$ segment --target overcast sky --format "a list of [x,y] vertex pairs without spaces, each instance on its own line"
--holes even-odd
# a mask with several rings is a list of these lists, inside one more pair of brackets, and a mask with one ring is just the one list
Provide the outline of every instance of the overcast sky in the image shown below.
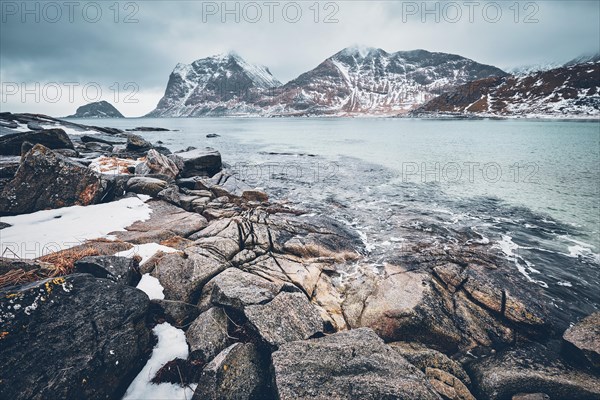
[[1,111],[44,113],[57,116],[71,114],[87,100],[108,100],[127,116],[140,116],[152,110],[164,92],[169,75],[178,62],[189,63],[197,59],[233,50],[249,61],[267,66],[278,79],[285,82],[316,66],[325,59],[343,48],[354,45],[378,47],[390,52],[401,50],[423,49],[457,54],[505,69],[534,64],[565,62],[582,54],[598,53],[600,49],[600,1],[472,1],[428,2],[424,11],[421,1],[373,1],[301,2],[277,1],[229,2],[224,10],[221,1],[120,1],[115,8],[115,0],[91,2],[61,1],[28,2],[25,9],[22,2],[1,0],[0,57],[2,88]]

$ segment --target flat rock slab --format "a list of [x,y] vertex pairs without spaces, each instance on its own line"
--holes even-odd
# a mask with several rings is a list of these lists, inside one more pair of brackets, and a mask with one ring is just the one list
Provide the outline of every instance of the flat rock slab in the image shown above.
[[175,236],[186,237],[206,227],[208,223],[205,218],[198,214],[188,212],[178,207],[161,200],[154,200],[147,203],[152,211],[149,219],[145,221],[139,221],[126,228],[126,231],[119,231],[111,233],[122,241],[138,244],[158,242],[171,238]]
[[272,300],[278,294],[282,287],[282,284],[277,284],[260,277],[236,268],[229,268],[217,276],[211,281],[212,287],[211,302],[216,305],[229,307],[238,311],[243,311],[245,307],[257,304],[264,304]]
[[275,298],[265,305],[253,305],[245,308],[244,313],[252,327],[256,330],[263,340],[272,346],[279,346],[287,342],[307,339],[318,333],[323,332],[323,321],[315,307],[311,304],[303,293],[293,293],[283,292],[278,294]]
[[280,400],[295,399],[368,399],[372,400],[387,399],[440,399],[426,379],[425,375],[382,341],[371,329],[362,328],[354,330],[340,332],[323,338],[285,343],[272,356],[276,390]]
[[21,155],[21,150],[23,143],[28,142],[32,144],[32,145],[39,144],[51,149],[74,149],[73,143],[63,129],[48,129],[46,130],[38,130],[26,132],[12,133],[0,137],[0,154],[5,155]]
[[131,381],[143,367],[150,348],[150,332],[144,323],[149,304],[148,297],[139,290],[104,279],[98,279],[88,274],[74,274],[63,278],[48,279],[24,286],[0,290],[0,398],[13,400],[24,399],[73,399],[80,398],[95,399],[120,398]]

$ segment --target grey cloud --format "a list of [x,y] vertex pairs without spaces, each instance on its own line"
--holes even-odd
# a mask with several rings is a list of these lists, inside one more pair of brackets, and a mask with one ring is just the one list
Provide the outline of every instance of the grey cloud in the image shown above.
[[[220,21],[219,15],[203,18],[203,11],[210,2],[190,1],[138,1],[137,23],[114,23],[110,1],[102,3],[103,17],[98,23],[88,23],[76,13],[76,21],[72,23],[63,18],[58,23],[22,23],[11,15],[0,26],[1,67],[3,80],[21,82],[39,81],[80,82],[99,82],[107,86],[114,82],[136,82],[146,97],[159,96],[173,67],[179,62],[187,63],[212,54],[234,50],[250,61],[266,65],[278,79],[285,82],[314,67],[327,57],[347,46],[357,44],[383,48],[388,51],[407,50],[418,48],[454,53],[503,68],[554,61],[563,62],[582,54],[600,52],[600,4],[596,1],[538,1],[537,23],[515,23],[508,7],[514,2],[495,2],[503,7],[503,18],[497,23],[486,22],[476,11],[474,23],[469,22],[466,13],[455,23],[445,21],[435,22],[432,16],[423,24],[420,14],[408,15],[404,12],[412,4],[420,7],[422,2],[383,1],[379,2],[336,1],[338,23],[322,23],[325,16],[336,8],[320,2],[319,23],[314,22],[314,10],[308,9],[314,2],[300,2],[304,14],[297,23],[289,23],[277,12],[273,23],[268,21],[264,5],[262,18],[257,24],[242,20],[236,24],[228,14],[226,24]],[[155,100],[144,106],[149,112],[155,104]],[[72,111],[73,105],[66,104],[65,113]],[[480,8],[494,2],[480,1]],[[119,16],[122,22],[126,12],[122,9]],[[521,10],[519,18],[523,19],[527,10]],[[279,10],[290,1],[281,1]],[[460,7],[464,1],[455,1]],[[528,2],[518,2],[522,7]]]

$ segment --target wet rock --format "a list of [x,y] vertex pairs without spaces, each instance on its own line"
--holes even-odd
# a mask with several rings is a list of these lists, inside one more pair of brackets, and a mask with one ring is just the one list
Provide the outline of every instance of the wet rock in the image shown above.
[[113,146],[109,144],[97,142],[89,142],[85,143],[85,148],[91,151],[98,152],[110,152],[113,150]]
[[596,368],[600,368],[600,312],[596,312],[583,319],[569,329],[564,333],[563,338],[567,352],[578,354],[580,359],[585,359],[592,366]]
[[249,306],[244,309],[244,313],[253,329],[256,330],[263,340],[272,346],[276,347],[288,342],[307,339],[323,331],[323,322],[318,311],[314,308],[303,293],[290,293],[282,292],[267,304],[263,305],[255,305]]
[[17,129],[19,125],[14,121],[0,119],[0,127],[4,128],[13,129]]
[[379,335],[386,340],[390,341],[399,340],[407,340],[418,341],[445,351],[453,351],[457,349],[461,339],[461,333],[444,311],[444,306],[436,291],[430,275],[423,273],[410,272],[398,267],[389,266],[384,277],[375,276],[369,279],[363,284],[352,285],[347,294],[343,307],[350,325],[354,327],[361,326],[372,328]]
[[133,134],[127,134],[127,139],[126,150],[133,152],[144,152],[149,150],[153,147],[151,143],[142,138],[141,136]]
[[409,363],[401,356],[387,345],[370,329],[363,328],[337,333],[323,338],[285,343],[272,355],[275,387],[280,400],[301,398],[322,399],[439,399],[423,373]]
[[137,164],[135,170],[138,175],[158,174],[168,176],[171,178],[175,178],[179,174],[179,170],[176,164],[170,159],[153,149],[150,149],[147,154],[146,159],[143,163]]
[[558,351],[552,347],[539,344],[530,344],[506,350],[489,357],[476,361],[466,366],[472,379],[477,397],[494,400],[510,399],[514,395],[521,393],[551,393],[552,398],[567,399],[600,399],[600,377],[581,370],[577,370],[563,362],[558,355]]
[[202,254],[199,252],[190,253],[186,251],[183,255],[176,253],[164,255],[157,263],[151,274],[159,280],[164,289],[165,299],[182,301],[193,304],[197,302],[203,287],[208,281],[227,268],[227,264],[225,260],[220,260],[208,253]]
[[192,400],[224,400],[228,399],[251,400],[267,399],[272,398],[267,380],[268,370],[266,363],[259,353],[255,345],[250,343],[235,343],[224,350],[202,370],[199,382]]
[[109,139],[111,140],[105,139],[103,137],[104,135],[99,134],[97,135],[92,135],[94,136],[86,135],[82,135],[80,139],[83,143],[94,142],[102,143],[111,145],[122,144],[127,143],[124,141],[115,140],[111,138]]
[[51,209],[75,205],[83,206],[100,202],[106,187],[106,182],[102,181],[100,175],[85,167],[40,145],[36,145],[24,158],[13,180],[4,187],[0,202],[0,214],[21,214],[46,209]]
[[196,149],[176,154],[183,160],[184,166],[183,170],[181,172],[182,177],[186,178],[194,176],[212,176],[221,170],[222,166],[221,156],[219,152],[211,148],[207,148],[203,149]]
[[242,196],[240,197],[246,201],[267,202],[268,200],[268,195],[265,193],[261,191],[257,190],[246,190],[242,192]]
[[154,127],[135,127],[137,128],[125,129],[128,131],[150,132],[161,132],[170,131],[170,130],[166,128]]
[[147,177],[140,177],[136,176],[129,179],[127,183],[127,190],[134,193],[148,195],[152,197],[157,197],[158,194],[168,186],[167,182],[159,179]]
[[27,124],[27,128],[33,131],[37,131],[45,129],[40,125],[41,124],[32,121]]
[[187,303],[179,301],[159,299],[153,299],[151,302],[158,314],[163,316],[168,322],[177,327],[187,329],[190,323],[199,315],[200,311],[197,306]]
[[190,359],[199,361],[204,364],[211,360],[232,343],[232,339],[228,334],[228,318],[223,308],[213,307],[199,315],[192,323],[186,332],[186,339],[190,349]]
[[0,137],[0,155],[21,155],[21,148],[24,142],[29,142],[34,145],[39,144],[51,149],[60,149],[65,148],[70,149],[74,149],[73,144],[63,129],[47,129],[41,130],[8,134]]
[[49,279],[20,287],[0,291],[0,321],[1,325],[0,356],[0,399],[71,399],[80,398],[95,399],[120,398],[131,381],[143,367],[150,348],[150,332],[144,323],[149,301],[144,293],[134,288],[103,279],[98,279],[86,274],[76,274],[61,278]]
[[103,278],[112,280],[125,285],[134,286],[140,281],[141,275],[139,271],[137,262],[133,259],[129,258],[114,256],[92,256],[85,257],[75,262],[74,266],[76,272],[83,273],[88,273],[98,278]]
[[542,393],[521,393],[514,395],[511,400],[550,400],[550,396],[546,394]]

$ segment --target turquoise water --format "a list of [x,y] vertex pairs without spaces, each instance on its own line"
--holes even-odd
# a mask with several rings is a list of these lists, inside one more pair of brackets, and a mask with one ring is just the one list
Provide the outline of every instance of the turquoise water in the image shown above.
[[[389,183],[406,182],[428,185],[435,184],[448,195],[464,198],[483,196],[496,198],[511,205],[520,206],[578,228],[597,253],[600,243],[600,122],[573,122],[518,120],[450,120],[372,119],[235,119],[151,119],[101,120],[104,125],[125,128],[140,126],[156,126],[179,130],[175,132],[143,133],[152,140],[160,140],[173,149],[191,146],[213,146],[220,150],[225,161],[231,163],[294,163],[299,160],[274,156],[266,157],[259,152],[308,154],[315,155],[309,174],[315,175],[316,164],[322,164],[320,178],[329,174],[342,174],[355,168],[350,158],[389,168]],[[365,184],[366,176],[355,176],[356,184]],[[218,133],[222,137],[206,139],[206,133]],[[82,123],[97,124],[99,120],[81,120]]]

